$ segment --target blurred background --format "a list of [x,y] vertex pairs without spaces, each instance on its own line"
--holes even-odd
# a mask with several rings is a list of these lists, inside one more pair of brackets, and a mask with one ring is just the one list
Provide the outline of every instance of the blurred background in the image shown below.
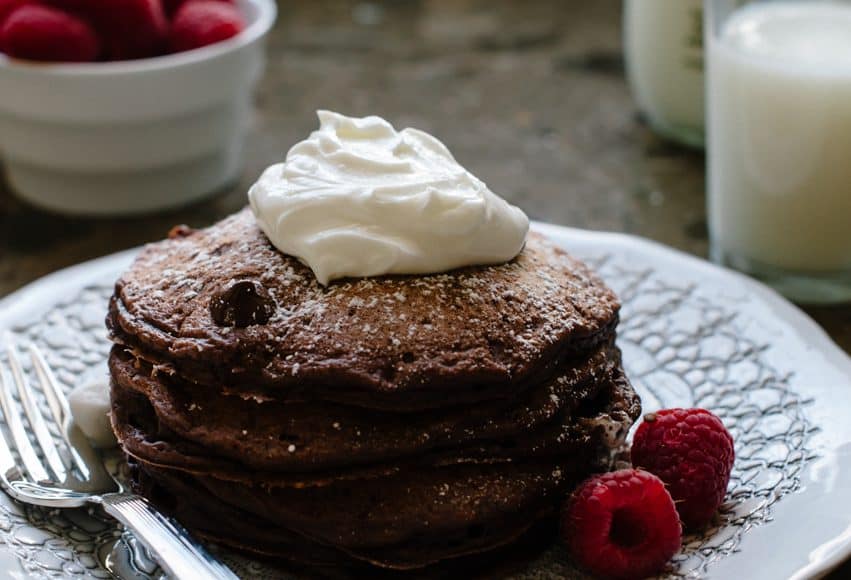
[[[569,226],[638,234],[700,256],[707,255],[704,153],[674,145],[654,135],[640,120],[626,83],[622,50],[622,1],[535,0],[494,2],[485,0],[394,0],[359,2],[339,0],[278,0],[278,21],[268,39],[267,70],[257,93],[256,108],[246,146],[245,166],[239,181],[208,200],[177,210],[151,216],[115,219],[67,218],[37,210],[16,199],[0,177],[0,296],[56,269],[164,237],[174,223],[205,226],[245,205],[246,192],[264,167],[283,159],[289,147],[317,127],[315,109],[326,108],[354,116],[378,114],[400,128],[412,125],[441,138],[461,163],[501,195],[524,209],[531,218]],[[808,308],[846,350],[851,348],[851,311],[847,308]]]

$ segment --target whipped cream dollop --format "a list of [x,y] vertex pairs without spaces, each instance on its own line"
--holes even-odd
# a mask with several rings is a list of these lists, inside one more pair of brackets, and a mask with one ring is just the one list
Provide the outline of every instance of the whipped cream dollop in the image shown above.
[[91,372],[72,390],[68,397],[69,406],[74,422],[94,446],[100,448],[108,448],[117,445],[116,437],[112,430],[109,417],[110,407],[110,391],[108,375],[105,370],[98,368],[104,372]]
[[389,274],[421,274],[436,273],[471,265],[482,265],[508,262],[522,250],[530,223],[525,213],[490,191],[485,184],[459,165],[447,148],[435,137],[411,127],[400,131],[380,117],[352,118],[329,111],[319,111],[320,128],[288,151],[285,162],[269,167],[249,191],[249,200],[259,225],[276,249],[296,257],[312,269],[321,285],[342,277],[365,277]]

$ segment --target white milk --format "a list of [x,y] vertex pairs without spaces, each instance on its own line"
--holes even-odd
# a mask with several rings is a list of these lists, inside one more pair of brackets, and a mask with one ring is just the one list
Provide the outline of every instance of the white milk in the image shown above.
[[759,264],[800,272],[837,272],[851,269],[851,6],[824,2],[776,3],[750,4],[731,15],[718,38],[710,44],[709,131],[709,214],[714,250],[742,257]]
[[702,144],[704,124],[704,85],[701,0],[624,0],[624,45],[627,74],[633,95],[638,107],[656,129],[667,136],[696,145]]

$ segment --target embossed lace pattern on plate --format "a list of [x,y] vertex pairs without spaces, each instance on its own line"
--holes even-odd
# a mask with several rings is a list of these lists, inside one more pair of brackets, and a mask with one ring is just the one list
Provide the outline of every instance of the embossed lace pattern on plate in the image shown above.
[[[714,299],[688,280],[672,279],[644,266],[627,264],[609,256],[584,256],[620,295],[624,304],[618,336],[628,374],[641,394],[645,411],[674,406],[702,406],[720,415],[735,438],[737,456],[728,497],[716,526],[699,535],[686,536],[683,549],[669,567],[669,578],[698,577],[716,560],[734,552],[749,529],[770,520],[773,505],[799,488],[802,466],[813,457],[807,443],[814,430],[806,418],[807,401],[790,387],[790,370],[773,368],[763,355],[770,345],[755,341],[743,326],[743,313],[738,309],[747,299]],[[124,533],[108,518],[93,510],[51,510],[21,505],[0,493],[0,541],[10,547],[28,573],[37,578],[88,576],[107,579],[111,570],[132,578],[156,578],[161,574],[129,535]],[[105,372],[104,361],[109,349],[103,324],[107,298],[112,290],[112,280],[101,280],[57,304],[35,325],[12,328],[15,334],[42,347],[59,380],[68,388],[94,369]],[[559,547],[548,550],[516,578],[581,578]],[[220,556],[242,577],[281,577],[280,570],[225,552]]]

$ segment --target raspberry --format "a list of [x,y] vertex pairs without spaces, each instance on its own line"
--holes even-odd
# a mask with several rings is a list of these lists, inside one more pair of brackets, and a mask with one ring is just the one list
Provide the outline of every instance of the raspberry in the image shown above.
[[52,8],[33,4],[19,7],[8,16],[0,29],[0,45],[9,56],[22,59],[58,62],[84,62],[96,60],[99,52],[99,43],[94,31],[86,22],[63,12]]
[[202,47],[225,40],[236,35],[244,29],[244,21],[239,11],[236,7],[217,0],[191,0],[180,7],[173,20],[170,38],[170,45],[173,52],[180,52]]
[[36,4],[36,0],[0,0],[0,26],[5,21],[6,17],[10,15],[17,8],[26,4]]
[[594,575],[607,578],[640,578],[659,573],[681,546],[681,525],[672,499],[661,480],[647,471],[625,469],[592,477],[579,486],[569,500],[562,514],[562,533],[568,549],[575,561]]
[[[162,0],[163,6],[166,13],[169,17],[173,17],[179,8],[189,0]],[[235,5],[235,0],[217,0],[217,1]]]
[[718,417],[704,409],[677,409],[664,410],[645,416],[644,421],[636,431],[631,451],[632,465],[648,470],[664,481],[676,503],[681,519],[687,528],[699,528],[711,520],[725,496],[734,460],[734,447],[732,438]]
[[91,22],[101,38],[105,48],[106,56],[109,60],[126,60],[156,56],[164,53],[168,34],[168,23],[159,0],[42,0],[45,2],[72,13],[78,14]]

